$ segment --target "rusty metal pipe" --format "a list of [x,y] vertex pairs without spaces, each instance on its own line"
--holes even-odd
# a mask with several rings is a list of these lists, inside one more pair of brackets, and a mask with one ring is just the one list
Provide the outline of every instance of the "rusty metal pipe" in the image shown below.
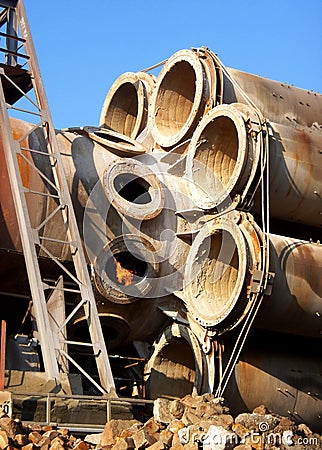
[[198,342],[196,338],[189,328],[180,324],[174,324],[166,328],[154,344],[154,349],[145,370],[148,396],[153,399],[160,397],[171,399],[181,398],[188,394],[198,394],[202,389],[202,379],[205,366],[204,358]]
[[228,76],[224,75],[223,98],[223,103],[227,104],[236,102],[247,103],[247,100],[240,90],[232,83],[231,78],[237,82],[239,86],[268,120],[286,126],[292,126],[311,127],[315,124],[319,127],[321,124],[322,94],[296,87],[283,83],[240,71],[235,69],[227,68]]
[[[187,307],[193,316],[202,326],[215,328],[224,331],[236,326],[246,314],[252,302],[252,291],[257,292],[258,273],[261,269],[261,237],[255,224],[249,221],[250,217],[240,220],[237,215],[235,220],[223,220],[210,223],[201,230],[192,245],[187,262],[186,275],[193,280],[186,288],[184,294]],[[270,262],[269,271],[275,274],[271,295],[265,296],[258,315],[254,323],[256,327],[299,335],[321,338],[322,322],[322,285],[321,281],[322,267],[322,245],[270,234]]]
[[[272,333],[253,333],[247,340],[224,394],[227,403],[233,415],[248,412],[263,403],[273,413],[289,417],[297,422],[305,423],[319,433],[321,429],[321,372],[322,368],[318,341],[288,336],[283,336]],[[162,397],[171,399],[180,398],[188,394],[201,394],[207,391],[207,374],[214,372],[208,368],[209,360],[202,351],[200,343],[189,327],[181,324],[175,324],[165,329],[153,346],[153,352],[146,366],[147,393],[152,398]],[[214,353],[216,385],[219,380],[219,374],[228,362],[234,338],[230,337],[215,346]]]
[[[288,417],[298,423],[305,423],[315,431],[321,432],[322,428],[321,412],[322,408],[321,374],[322,372],[321,353],[319,349],[319,341],[276,335],[272,333],[262,334],[254,333],[247,341],[225,391],[224,395],[229,404],[231,411],[234,415],[247,411],[251,411],[260,404],[264,404],[270,411]],[[224,342],[223,365],[229,356],[232,342]]]
[[167,148],[171,147],[179,143],[183,139],[191,136],[193,130],[208,106],[208,102],[210,97],[209,86],[204,65],[200,56],[197,52],[190,50],[183,50],[176,53],[167,60],[159,75],[151,98],[151,102],[148,126],[155,141],[159,146]]
[[148,107],[150,99],[155,83],[155,76],[142,72],[135,73],[127,72],[117,78],[111,87],[105,99],[100,116],[100,126],[109,128],[132,138],[136,139],[146,126],[148,117]]
[[[263,148],[257,114],[250,108],[240,104],[217,106],[203,118],[194,132],[188,151],[186,170],[190,181],[191,195],[198,206],[204,209],[221,208],[221,204],[229,200],[233,202],[238,195],[242,200],[253,195],[254,183],[260,174],[262,161],[260,155]],[[321,161],[322,131],[316,128],[296,128],[270,122],[268,131],[269,135],[268,144],[270,195],[270,211],[273,218],[298,222],[319,227],[322,226],[320,181],[321,177]],[[253,211],[259,212],[261,208],[260,195],[256,193]]]

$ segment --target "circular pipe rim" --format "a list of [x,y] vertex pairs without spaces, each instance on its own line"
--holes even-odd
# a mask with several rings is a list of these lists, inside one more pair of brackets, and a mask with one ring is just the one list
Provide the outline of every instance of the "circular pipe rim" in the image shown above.
[[[99,293],[104,297],[112,302],[122,304],[132,303],[143,297],[149,293],[153,287],[152,280],[158,276],[159,272],[159,264],[155,257],[155,249],[150,241],[143,237],[130,234],[126,234],[117,237],[107,243],[104,247],[101,252],[95,259],[93,263],[94,271],[94,283]],[[107,274],[105,269],[108,262],[115,255],[124,252],[128,252],[135,257],[141,257],[140,259],[146,263],[146,269],[145,273],[137,283],[133,283],[128,286],[121,286],[116,284]],[[136,249],[132,251],[131,245]]]
[[[195,320],[203,326],[211,328],[217,326],[226,321],[238,302],[244,286],[249,264],[248,258],[249,256],[245,238],[239,227],[232,220],[227,222],[215,223],[203,227],[195,239],[188,255],[185,273],[185,278],[191,280],[184,290],[187,308]],[[190,276],[194,273],[195,264],[199,262],[200,249],[206,239],[210,238],[219,232],[225,232],[229,234],[229,238],[233,238],[235,248],[234,252],[237,251],[238,259],[238,269],[237,278],[224,306],[218,311],[213,311],[209,300],[209,295],[204,293],[202,288],[199,285],[198,276],[204,266],[204,261],[194,277]],[[202,289],[201,298],[203,302],[209,309],[204,313],[200,307],[200,292]],[[207,258],[209,254],[210,248],[209,247]],[[204,305],[202,309],[206,309]]]
[[[160,181],[154,172],[140,161],[132,159],[124,160],[123,159],[114,162],[105,169],[103,176],[103,186],[107,197],[110,202],[115,208],[119,212],[124,216],[128,216],[140,220],[148,220],[158,216],[163,209],[164,205],[164,192]],[[148,191],[151,198],[150,202],[142,204],[138,204],[127,200],[121,196],[115,187],[114,180],[121,175],[134,175],[134,180],[141,178],[148,183],[152,187]]]
[[184,339],[190,345],[193,355],[196,367],[194,384],[192,393],[200,394],[203,386],[203,378],[205,375],[205,363],[202,351],[198,340],[192,331],[185,325],[174,323],[166,328],[162,333],[159,338],[154,344],[154,349],[152,354],[147,363],[145,372],[146,374],[146,382],[148,390],[152,390],[149,386],[150,374],[152,368],[156,361],[156,360],[164,348],[180,339]]
[[[135,156],[143,154],[146,152],[146,148],[140,143],[132,138],[118,132],[104,128],[85,126],[84,129],[89,138],[103,146],[109,148],[107,149],[122,156]],[[105,135],[106,137],[101,136]]]
[[[156,83],[151,99],[149,117],[149,126],[153,137],[156,143],[163,147],[171,147],[178,143],[186,136],[196,119],[197,114],[200,109],[202,101],[205,83],[203,66],[197,54],[191,50],[181,50],[168,59],[158,77]],[[194,70],[196,79],[195,82],[195,90],[194,99],[188,118],[182,128],[176,133],[169,136],[163,135],[159,130],[156,120],[157,111],[155,111],[160,87],[164,81],[168,73],[173,69],[176,64],[179,64],[183,62],[188,63]]]
[[[141,82],[140,78],[139,73],[130,72],[126,72],[118,77],[114,82],[110,88],[104,101],[99,120],[100,126],[111,128],[106,121],[107,116],[112,103],[121,90],[127,84],[131,84],[136,92],[137,108],[137,114],[134,126],[131,132],[128,136],[134,139],[138,136],[139,133],[142,128],[142,122],[144,117],[145,107],[145,91],[143,82]],[[124,125],[123,130],[124,132]]]
[[[248,154],[246,131],[245,122],[240,112],[232,106],[228,105],[221,105],[214,108],[201,120],[193,134],[188,150],[188,154],[186,164],[186,173],[188,178],[193,182],[189,183],[192,197],[196,204],[203,209],[214,209],[227,200],[231,195],[235,195],[241,181],[244,177],[243,170],[245,166]],[[237,155],[237,159],[233,170],[228,182],[224,187],[224,191],[221,195],[216,197],[215,192],[209,192],[210,189],[206,186],[198,186],[194,181],[194,171],[195,157],[198,150],[198,144],[201,139],[204,132],[214,121],[220,117],[227,118],[232,121],[236,131],[238,140]],[[208,177],[204,177],[205,181],[209,177],[210,169],[206,168],[206,173]]]

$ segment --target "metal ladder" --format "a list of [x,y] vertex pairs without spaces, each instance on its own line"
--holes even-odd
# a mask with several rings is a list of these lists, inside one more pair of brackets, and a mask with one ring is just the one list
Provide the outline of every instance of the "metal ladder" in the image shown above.
[[[61,384],[61,373],[68,371],[68,362],[74,366],[104,395],[108,393],[115,396],[115,388],[109,360],[86,261],[74,210],[44,88],[41,77],[23,2],[23,0],[0,0],[0,37],[6,38],[6,46],[0,50],[5,56],[5,62],[0,65],[0,133],[18,222],[41,349],[47,379]],[[72,292],[77,298],[72,311],[53,327],[53,322],[49,308],[49,299],[67,292]],[[96,382],[94,378],[71,357],[66,350],[68,345],[87,347],[95,360],[100,383]],[[68,341],[64,332],[79,310],[83,313],[88,325],[90,342]],[[46,196],[47,200],[55,203],[55,208],[47,214],[43,221],[35,226],[32,211],[28,210],[27,196]],[[37,121],[25,135],[17,139],[13,135],[10,123],[9,110]],[[55,270],[59,272],[59,281],[48,283],[41,270],[40,253],[55,263]],[[36,150],[22,144],[34,132],[42,128],[47,148]],[[66,267],[61,259],[48,250],[49,243],[68,247],[71,257],[71,266]],[[42,192],[33,190],[23,172],[23,167],[27,167],[30,172],[34,171],[43,180],[44,188]],[[57,223],[58,215],[66,231],[64,241],[47,236],[45,230],[50,228],[50,224]],[[41,170],[34,160],[37,155],[47,159],[46,170]],[[20,99],[28,108],[18,108],[15,103]],[[65,287],[71,282],[75,285],[75,289]],[[1,32],[2,26],[6,26],[6,33]]]

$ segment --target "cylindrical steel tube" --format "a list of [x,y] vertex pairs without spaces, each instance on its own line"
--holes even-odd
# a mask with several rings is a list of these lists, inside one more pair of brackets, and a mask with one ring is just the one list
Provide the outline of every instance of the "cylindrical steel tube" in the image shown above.
[[104,102],[100,118],[100,126],[108,128],[135,139],[143,130],[147,126],[148,112],[148,107],[155,83],[155,79],[153,75],[142,72],[135,73],[127,72],[116,79],[109,91]]
[[[262,264],[261,259],[261,240],[255,227],[246,219],[239,224],[226,220],[210,223],[201,230],[192,245],[187,262],[186,275],[193,281],[186,287],[184,295],[188,309],[196,320],[206,327],[214,327],[222,331],[229,329],[239,322],[247,312],[252,302]],[[270,235],[270,260],[269,271],[275,274],[271,294],[264,297],[259,313],[254,323],[256,327],[312,337],[321,337],[322,323],[322,282],[322,245],[274,235]]]
[[209,83],[206,76],[206,71],[202,61],[198,53],[192,50],[183,50],[176,53],[168,59],[161,71],[157,79],[156,85],[151,98],[151,105],[148,125],[154,139],[159,146],[167,148],[171,147],[177,144],[185,138],[190,137],[194,128],[204,113],[208,105],[207,104],[211,95],[209,91]]
[[[274,333],[253,333],[248,338],[224,392],[225,399],[233,415],[250,411],[262,403],[273,413],[288,417],[300,423],[305,423],[317,432],[321,432],[321,374],[322,366],[319,345],[315,340],[288,336],[275,335]],[[205,390],[207,373],[214,372],[208,368],[209,361],[202,352],[200,343],[188,326],[175,324],[165,329],[153,346],[153,352],[146,366],[148,396],[152,398],[163,397],[172,399],[181,398],[188,394],[203,394]],[[229,338],[214,347],[215,374],[216,386],[219,381],[219,374],[224,371],[232,350],[233,340]]]
[[[322,428],[321,412],[322,408],[322,394],[321,385],[322,361],[319,341],[276,335],[271,333],[264,335],[256,333],[248,337],[224,394],[227,399],[231,412],[235,415],[247,411],[251,411],[260,404],[264,404],[273,413],[288,417],[298,423],[305,423],[316,432],[321,432]],[[225,343],[223,357],[223,368],[230,355],[231,343]]]
[[[233,201],[237,194],[243,198],[254,195],[252,183],[260,175],[262,160],[260,156],[263,146],[260,124],[256,123],[256,115],[252,109],[239,104],[218,106],[206,115],[195,130],[189,147],[186,168],[188,178],[193,181],[189,184],[194,201],[203,209],[220,208],[222,202]],[[295,128],[270,122],[268,130],[268,164],[270,188],[270,212],[272,217],[285,220],[299,222],[317,227],[322,226],[320,181],[322,174],[321,156],[320,149],[322,145],[322,130],[314,128]],[[256,195],[253,209],[258,212],[261,207],[259,195]]]
[[[104,169],[113,161],[117,160],[122,153],[120,149],[124,146],[126,154],[133,156],[144,152],[142,145],[128,137],[106,131],[105,138],[101,138],[101,144],[96,143],[80,130],[80,133],[74,132],[57,132],[57,138],[61,152],[68,185],[70,190],[80,230],[83,230],[83,213],[88,199],[94,188],[101,190],[100,201],[107,200],[100,182]],[[2,214],[0,240],[0,248],[22,251],[13,202],[5,162],[1,166],[1,190],[0,197]],[[50,212],[57,206],[54,200],[45,196],[27,194],[26,198],[33,227],[37,227]],[[47,189],[43,178],[33,169],[27,163],[21,162],[23,165],[23,183],[26,188],[42,193]],[[42,130],[38,129],[31,133],[22,144],[27,149],[46,152],[46,144],[43,138]],[[120,228],[121,223],[115,210],[111,208],[108,224],[105,224],[107,238],[113,238]],[[57,215],[57,222],[55,227],[45,225],[44,233],[49,237],[63,240],[65,236],[65,227]],[[26,150],[25,155],[32,160],[36,167],[50,177],[48,170],[48,158],[38,153],[31,153]],[[69,258],[67,247],[56,243],[46,243],[45,246],[55,255],[64,260]],[[17,136],[22,137],[31,129],[31,125],[25,122],[14,120],[12,124],[13,133]],[[4,156],[1,150],[0,154],[1,160]]]
[[[322,94],[299,88],[283,83],[233,69],[227,68],[229,78],[224,75],[223,103],[227,104],[236,102],[249,103],[242,92],[246,93],[248,97],[268,120],[277,123],[288,126],[291,125],[295,127],[299,125],[305,127],[312,127],[313,124],[322,125],[322,119],[321,115],[322,107]],[[229,77],[236,81],[241,90],[232,83]]]
[[165,397],[170,399],[181,398],[188,394],[195,394],[200,393],[202,386],[202,380],[205,363],[203,355],[198,342],[196,338],[189,328],[183,325],[174,324],[164,330],[162,334],[154,344],[154,351],[148,362],[145,372],[146,374],[147,390],[149,398]]

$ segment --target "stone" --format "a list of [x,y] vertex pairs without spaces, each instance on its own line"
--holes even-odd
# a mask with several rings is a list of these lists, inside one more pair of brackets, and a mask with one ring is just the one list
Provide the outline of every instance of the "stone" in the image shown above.
[[57,442],[52,443],[49,448],[51,450],[65,450],[64,445],[63,446],[60,442],[56,441]]
[[28,438],[32,443],[36,445],[37,444],[41,441],[42,437],[42,435],[37,431],[33,431],[29,433]]
[[[52,445],[57,442],[58,443],[62,445],[64,445],[64,439],[62,437],[58,436],[56,437],[51,441],[51,445]],[[66,441],[66,438],[65,439]]]
[[128,437],[132,437],[133,435],[134,434],[141,429],[142,425],[141,423],[136,423],[131,426],[130,427],[123,430],[120,436],[121,437],[127,438]]
[[34,448],[34,444],[30,443],[26,445],[21,447],[22,450],[33,450]]
[[227,431],[225,428],[219,426],[211,425],[203,441],[203,450],[229,450],[234,448],[239,442],[239,438],[235,433]]
[[171,400],[160,398],[159,398],[154,401],[153,412],[154,419],[158,422],[169,424],[173,419],[173,418],[170,412],[170,408]]
[[177,419],[173,420],[172,420],[167,427],[167,430],[174,434],[178,433],[179,430],[185,427],[184,423],[180,420]]
[[255,414],[257,414],[264,415],[269,413],[269,411],[265,405],[261,405],[257,407],[253,410],[254,415]]
[[187,450],[198,450],[199,448],[199,446],[197,442],[193,443],[189,443],[184,446],[184,449]]
[[160,430],[160,426],[156,421],[154,417],[152,417],[147,421],[145,422],[142,428],[151,434],[154,434],[159,432]]
[[313,434],[313,433],[307,425],[303,423],[298,425],[298,431],[299,431],[305,435],[305,436],[309,436]]
[[134,443],[132,438],[127,437],[125,438],[121,438],[117,440],[116,444],[111,447],[112,449],[113,450],[131,450],[135,448]]
[[172,445],[173,435],[173,434],[170,430],[166,430],[166,429],[160,432],[159,438],[159,442],[161,442],[169,447]]
[[180,439],[179,434],[175,434],[173,435],[172,446],[171,445],[170,449],[175,450],[180,450],[184,448],[183,444],[182,444]]
[[47,436],[43,436],[42,434],[40,441],[36,442],[34,442],[35,446],[41,448],[47,445],[49,446],[51,443],[50,439]]
[[51,442],[54,438],[55,438],[59,436],[59,432],[56,430],[50,429],[52,430],[45,431],[43,434],[43,436],[48,437]]
[[241,444],[235,447],[234,446],[234,450],[252,450],[252,446],[248,444]]
[[[0,449],[3,450],[9,445],[9,439],[7,434],[4,430],[0,430]],[[27,442],[28,444],[28,440],[27,438]],[[20,436],[22,435],[17,435]],[[25,445],[24,443],[23,445]]]
[[110,445],[114,445],[116,442],[116,437],[121,435],[122,431],[139,422],[134,420],[112,419],[105,424],[104,430],[101,434],[100,446],[105,447]]
[[151,450],[163,450],[167,448],[164,443],[160,442],[155,442],[155,443],[148,447],[145,448],[148,450],[148,449]]
[[199,421],[200,423],[200,416],[196,415],[191,409],[186,409],[181,419],[181,420],[186,426],[191,425],[198,424]]
[[84,441],[90,444],[96,445],[96,446],[100,444],[101,438],[102,433],[95,433],[93,434],[89,434],[84,437]]
[[147,447],[150,446],[156,442],[156,439],[144,429],[141,429],[133,435],[133,439],[135,447],[135,449],[142,449]]
[[54,442],[52,442],[49,448],[51,450],[63,450],[63,449],[65,450],[65,447],[58,441]]
[[231,415],[227,414],[219,414],[221,415],[215,416],[212,420],[212,424],[216,426],[221,426],[228,429],[234,424],[234,419]]
[[85,441],[79,439],[79,441],[78,439],[73,447],[74,450],[89,450],[89,448],[88,444],[84,442]]
[[183,404],[182,404],[180,400],[173,400],[170,405],[170,413],[174,418],[181,419],[183,415],[185,408]]
[[10,438],[14,439],[16,434],[22,434],[22,427],[21,422],[13,420],[13,419],[7,416],[3,416],[5,417],[0,418],[0,428],[7,433]]
[[236,433],[242,440],[246,438],[250,433],[250,430],[240,423],[236,423],[232,425],[232,429],[234,433]]
[[235,423],[240,423],[250,430],[262,432],[267,432],[272,431],[276,427],[279,422],[277,418],[270,414],[266,414],[264,415],[260,414],[248,413],[243,413],[238,415],[235,419]]

